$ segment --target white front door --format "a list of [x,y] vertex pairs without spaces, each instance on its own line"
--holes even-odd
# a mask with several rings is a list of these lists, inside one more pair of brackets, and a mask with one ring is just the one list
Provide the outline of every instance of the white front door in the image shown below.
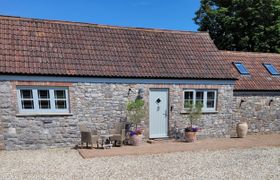
[[149,93],[149,134],[150,138],[159,138],[168,137],[168,89],[151,89]]

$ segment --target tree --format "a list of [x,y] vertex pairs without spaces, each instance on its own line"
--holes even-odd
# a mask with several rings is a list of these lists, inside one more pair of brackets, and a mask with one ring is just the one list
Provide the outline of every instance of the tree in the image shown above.
[[189,103],[185,103],[185,106],[188,113],[186,121],[187,120],[191,121],[190,122],[190,128],[192,128],[193,124],[194,123],[200,120],[200,118],[202,114],[202,110],[203,104],[201,102],[197,101],[195,104],[188,102]]
[[140,99],[137,99],[133,101],[129,101],[127,105],[127,110],[128,122],[129,122],[135,125],[135,126],[137,130],[137,126],[145,116],[145,110],[146,112],[144,105],[144,100]]
[[199,25],[199,31],[208,31],[216,46],[220,49],[228,50],[247,51],[270,52],[276,52],[280,53],[280,0],[201,0],[201,5],[196,13],[194,20],[197,25]]

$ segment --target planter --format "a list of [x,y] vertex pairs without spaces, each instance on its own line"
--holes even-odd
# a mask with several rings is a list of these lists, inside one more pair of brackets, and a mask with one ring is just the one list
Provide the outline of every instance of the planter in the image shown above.
[[245,122],[241,122],[243,123],[238,123],[236,127],[237,135],[239,138],[243,138],[246,137],[248,130],[248,124]]
[[142,144],[142,142],[143,136],[141,135],[135,135],[131,137],[130,138],[131,145],[137,146],[141,144]]
[[194,142],[196,139],[196,133],[198,132],[185,132],[185,138],[186,142]]

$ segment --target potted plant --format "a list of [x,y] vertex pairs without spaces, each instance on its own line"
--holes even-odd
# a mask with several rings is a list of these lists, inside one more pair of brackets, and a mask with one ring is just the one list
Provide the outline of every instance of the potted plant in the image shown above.
[[196,139],[196,133],[198,132],[199,128],[195,127],[193,127],[193,123],[199,120],[202,114],[202,107],[203,107],[202,103],[198,102],[197,102],[194,104],[190,103],[186,104],[188,116],[187,114],[187,120],[191,121],[190,122],[190,126],[187,126],[185,129],[185,138],[187,142],[194,142]]
[[144,130],[137,127],[145,116],[144,100],[143,100],[139,98],[135,98],[137,99],[133,101],[129,101],[127,105],[127,118],[128,122],[132,124],[132,130],[129,131],[129,140],[130,144],[134,145],[138,145],[141,144],[143,136],[142,133],[143,135]]
[[137,128],[137,129],[129,131],[130,140],[129,140],[131,145],[135,145],[136,146],[141,144],[142,142],[143,135],[142,135],[144,131],[143,129],[139,128]]

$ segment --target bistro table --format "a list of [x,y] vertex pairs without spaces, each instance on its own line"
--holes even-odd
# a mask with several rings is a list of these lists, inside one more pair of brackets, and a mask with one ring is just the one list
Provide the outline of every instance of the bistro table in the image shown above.
[[110,139],[110,137],[114,136],[112,135],[107,134],[105,135],[100,135],[101,141],[101,147],[104,149],[112,148],[113,145]]

